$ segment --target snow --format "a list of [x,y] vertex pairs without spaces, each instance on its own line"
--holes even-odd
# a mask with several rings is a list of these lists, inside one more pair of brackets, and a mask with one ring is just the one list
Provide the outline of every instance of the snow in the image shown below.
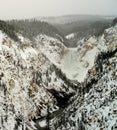
[[[32,47],[31,42],[31,41],[22,37],[22,42],[18,43],[19,42],[15,42],[6,35],[6,37],[1,31],[0,34],[0,87],[0,117],[1,115],[0,122],[0,128],[3,129],[7,130],[11,129],[11,130],[15,129],[19,130],[28,128],[29,130],[35,129],[35,122],[31,121],[35,118],[38,119],[38,117],[46,117],[47,115],[47,107],[48,103],[51,108],[51,113],[52,113],[59,110],[59,106],[57,106],[57,102],[55,98],[53,96],[48,90],[49,89],[54,89],[57,91],[61,91],[65,92],[67,87],[68,89],[68,94],[69,93],[73,91],[70,86],[69,89],[67,85],[67,83],[63,81],[63,79],[57,75],[57,68],[53,68],[53,63],[52,63],[45,57],[43,53],[36,48]],[[17,120],[17,118],[21,121],[19,126]],[[54,41],[54,37],[53,39],[50,39],[50,41]],[[42,128],[44,123],[42,123],[41,122]],[[59,42],[58,45],[60,44]]]
[[[79,41],[83,43],[82,44],[78,44],[77,48],[66,48],[61,42],[56,39],[54,39],[45,35],[41,35],[36,38],[36,42],[41,45],[40,46],[39,48],[42,53],[46,55],[47,58],[59,68],[62,70],[62,71],[67,77],[68,78],[72,80],[76,80],[79,82],[83,82],[87,74],[88,70],[89,70],[93,67],[95,59],[99,52],[106,52],[111,50],[115,50],[117,46],[117,39],[116,35],[117,31],[117,26],[116,26],[105,30],[104,34],[101,37],[97,38],[94,36],[92,36],[88,39]],[[73,35],[72,33],[71,35]]]
[[[78,47],[76,48],[66,48],[61,42],[56,39],[54,39],[50,37],[43,35],[41,35],[36,38],[36,42],[39,46],[38,47],[41,52],[53,63],[59,68],[63,71],[62,72],[66,74],[67,78],[71,79],[72,80],[76,80],[80,82],[82,82],[84,79],[86,75],[88,70],[94,65],[94,60],[96,55],[98,51],[97,46],[97,39],[94,37],[89,38],[85,46],[78,45]],[[83,57],[83,55],[85,52],[86,54]],[[87,51],[87,47],[89,48]],[[80,52],[79,50],[80,48]]]
[[[117,115],[113,112],[117,107],[117,97],[116,93],[117,85],[117,72],[117,59],[116,55],[107,59],[103,59],[101,63],[103,63],[103,72],[98,72],[96,69],[97,62],[95,58],[101,51],[106,52],[110,51],[114,51],[117,47],[117,26],[107,29],[101,37],[97,38],[93,36],[86,40],[82,40],[83,43],[76,48],[66,48],[63,43],[58,40],[54,38],[49,37],[45,35],[41,35],[37,36],[35,44],[33,48],[30,41],[22,37],[21,38],[22,43],[15,42],[6,35],[0,31],[0,117],[0,129],[11,130],[15,129],[19,130],[28,128],[29,129],[36,129],[33,119],[37,119],[42,116],[43,118],[47,116],[47,106],[48,104],[51,108],[50,114],[59,110],[59,106],[57,106],[57,101],[54,97],[49,91],[51,89],[68,94],[74,92],[69,83],[72,82],[68,79],[76,80],[83,83],[78,86],[79,87],[84,88],[87,83],[89,88],[90,87],[88,92],[85,92],[85,96],[77,90],[75,96],[71,99],[71,103],[68,107],[64,109],[60,116],[55,117],[52,125],[60,119],[61,117],[63,121],[65,117],[67,119],[66,125],[65,127],[64,124],[59,124],[58,129],[62,130],[66,129],[67,125],[68,130],[74,130],[79,128],[79,124],[78,119],[81,120],[83,112],[85,119],[88,123],[85,124],[85,128],[88,130],[99,130],[103,127],[104,130],[109,130],[116,125]],[[39,120],[40,127],[44,127],[47,125],[45,120]],[[64,80],[63,73],[65,73],[68,78],[67,80]],[[97,82],[92,84],[92,80],[97,79]],[[90,69],[90,73],[86,73],[89,71]]]
[[45,127],[46,127],[47,123],[46,124],[46,120],[43,120],[39,122],[39,124],[42,128]]
[[29,47],[23,50],[20,50],[20,52],[22,59],[26,60],[27,59],[32,57],[36,57],[38,53],[37,54],[36,50],[31,47]]
[[24,41],[24,37],[20,34],[18,34],[18,37],[23,44]]
[[[94,64],[94,60],[96,55],[98,51],[97,48],[95,48],[87,52],[87,53],[82,59],[82,61],[80,61],[81,57],[81,55],[76,48],[74,49],[75,48],[71,49],[71,47],[66,54],[64,56],[61,62],[61,67],[62,71],[66,74],[69,79],[76,80],[80,82],[83,82],[85,77],[86,77],[87,72]],[[86,64],[89,64],[88,67],[85,67]]]
[[6,35],[1,32],[3,31],[0,31],[0,43],[2,43],[3,39],[5,36]]
[[[113,67],[114,68],[110,70],[109,67],[111,66],[107,66],[105,65],[109,63],[104,62],[105,66],[103,65],[104,68],[102,69],[107,73],[105,74],[104,75],[102,71],[99,75],[102,74],[100,78],[100,76],[98,77],[98,81],[96,84],[92,84],[92,85],[89,92],[85,94],[85,99],[82,94],[78,93],[77,97],[74,97],[75,100],[70,104],[70,106],[65,109],[63,114],[66,122],[68,122],[70,125],[71,126],[67,129],[72,130],[79,129],[81,124],[80,123],[79,121],[81,120],[85,129],[90,130],[101,130],[99,129],[103,128],[103,130],[111,130],[113,126],[113,130],[115,130],[114,128],[116,125],[117,114],[116,114],[112,111],[116,110],[117,106],[117,95],[114,93],[116,93],[117,83],[115,77],[112,75],[113,71],[117,71],[117,66]],[[115,63],[117,62],[117,60],[114,55],[114,57],[109,59],[110,64]],[[64,130],[65,126],[63,123],[62,125],[58,126],[57,130],[62,129],[60,130]],[[91,82],[91,78],[90,76],[86,78],[89,78],[90,80],[86,79]],[[100,92],[96,91],[100,88],[101,91]],[[72,126],[71,122],[75,123]],[[92,77],[93,78],[98,75],[96,75]],[[93,72],[93,67],[92,70],[91,72]],[[61,119],[62,118],[58,119],[61,120]],[[64,118],[63,121],[64,123]],[[82,115],[83,113],[83,117]]]
[[52,63],[57,64],[58,64],[66,48],[65,47],[63,44],[64,43],[62,43],[58,40],[54,38],[44,35],[40,35],[36,37],[36,43],[38,47],[39,50],[44,54],[45,54],[45,55]]
[[71,33],[71,34],[65,36],[66,39],[70,39],[69,40],[74,38],[75,37],[75,33]]

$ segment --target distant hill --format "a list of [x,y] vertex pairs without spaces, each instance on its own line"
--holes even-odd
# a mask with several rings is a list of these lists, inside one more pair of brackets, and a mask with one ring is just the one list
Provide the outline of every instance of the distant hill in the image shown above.
[[14,26],[11,25],[2,20],[0,20],[0,30],[4,33],[6,33],[9,37],[15,41],[19,41],[19,40],[16,34],[16,30],[15,30]]
[[75,36],[74,38],[65,40],[65,45],[68,47],[76,47],[77,45],[77,41],[78,41],[84,38],[89,37],[93,35],[98,36],[102,34],[105,29],[110,27],[111,24],[113,19],[114,19],[114,16],[107,16],[91,15],[65,15],[67,16],[50,17],[39,17],[35,18],[36,20],[45,21],[52,24],[53,26],[57,28],[57,31],[58,29],[60,33],[64,35],[64,37],[65,37],[70,34],[75,34]]
[[[34,39],[37,35],[44,34],[48,36],[56,38],[63,42],[65,46],[70,47],[76,47],[79,40],[83,39],[84,37],[87,38],[94,35],[96,36],[100,36],[106,28],[109,28],[112,23],[114,16],[108,16],[90,15],[65,15],[67,16],[49,17],[39,17],[27,20],[15,20],[7,21],[8,24],[15,27],[14,28],[14,29],[25,37],[29,38],[30,40],[34,40]],[[74,38],[70,39],[65,38],[71,34],[75,35],[74,36]]]
[[30,38],[28,39],[33,40],[36,36],[40,34],[44,34],[55,38],[58,38],[60,41],[63,37],[62,33],[61,33],[53,26],[52,25],[45,22],[38,21],[33,19],[34,20],[14,20],[8,21],[6,22],[12,26],[14,26],[15,30],[20,33],[25,37]]
[[110,27],[112,23],[112,20],[101,20],[97,21],[79,21],[66,24],[63,24],[55,25],[58,30],[62,33],[63,33],[65,37],[69,36],[70,34],[74,34],[74,38],[69,39],[66,46],[73,47],[77,46],[77,42],[85,37],[85,38],[89,38],[89,37],[94,35],[95,36],[99,36],[103,34],[101,33],[103,33],[105,29]]
[[49,17],[36,17],[35,19],[40,21],[44,21],[49,23],[57,25],[55,24],[66,24],[74,22],[83,21],[95,21],[99,20],[97,21],[102,20],[100,21],[107,19],[112,19],[115,17],[113,16],[107,16],[93,15],[63,15],[63,16]]

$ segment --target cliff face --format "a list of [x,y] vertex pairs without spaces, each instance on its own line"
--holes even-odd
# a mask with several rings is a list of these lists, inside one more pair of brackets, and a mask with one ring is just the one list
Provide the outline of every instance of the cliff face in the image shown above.
[[[116,101],[117,95],[117,53],[117,26],[105,30],[102,36],[98,38],[92,37],[79,45],[75,50],[66,48],[60,41],[54,38],[51,38],[45,35],[41,35],[37,37],[35,43],[34,43],[18,34],[17,35],[21,42],[15,42],[4,33],[0,31],[0,128],[3,130],[35,130],[39,129],[66,130],[113,130],[117,127],[116,123],[117,105]],[[76,76],[76,81],[72,80],[76,70],[77,75]],[[81,78],[81,83],[76,82]],[[72,76],[70,75],[73,69],[74,71]],[[78,66],[78,70],[73,68]],[[85,68],[85,72],[84,74],[83,68]],[[77,71],[81,69],[83,71]]]
[[72,102],[69,106],[69,107],[64,110],[63,115],[59,117],[53,128],[53,129],[62,130],[66,129],[69,130],[116,130],[117,126],[117,76],[117,28],[116,26],[106,30],[105,31],[103,35],[100,39],[99,42],[101,52],[99,52],[95,60],[94,65],[88,72],[88,73],[84,81],[81,86],[83,87],[79,88],[77,93],[71,101]]
[[[34,120],[42,118],[46,118],[46,117],[48,113],[48,105],[50,109],[51,108],[50,112],[52,113],[59,110],[59,106],[61,105],[58,101],[58,99],[67,95],[69,100],[69,98],[74,94],[73,86],[74,86],[70,81],[66,79],[65,75],[54,65],[39,51],[31,46],[31,41],[22,37],[23,36],[19,36],[20,41],[22,42],[15,42],[11,39],[5,34],[1,32],[0,33],[0,128],[2,129],[9,130],[18,129],[16,130],[25,129],[37,129],[36,125]],[[56,92],[56,95],[53,95],[52,90]],[[61,95],[59,95],[59,92],[61,92]],[[45,126],[43,127],[46,127],[46,123]]]
[[[62,116],[59,120],[58,122],[59,123],[55,125],[55,128],[58,127],[58,129],[63,129],[67,128],[67,130],[93,130],[99,130],[101,129],[106,130],[110,130],[115,128],[117,124],[116,125],[117,111],[117,72],[117,58],[114,54],[111,58],[105,59],[99,59],[101,60],[101,64],[99,65],[95,64],[100,68],[96,69],[98,68],[94,66],[90,71],[88,76],[85,81],[82,85],[82,88],[80,88],[77,94],[78,95],[74,97],[74,99],[70,105],[64,112]],[[63,124],[63,125],[59,125],[61,124]]]

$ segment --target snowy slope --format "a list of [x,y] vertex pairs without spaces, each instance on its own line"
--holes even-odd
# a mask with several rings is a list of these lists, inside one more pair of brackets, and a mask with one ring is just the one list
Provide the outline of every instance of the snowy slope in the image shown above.
[[37,48],[48,58],[51,62],[55,64],[59,64],[60,61],[63,56],[65,51],[66,51],[67,48],[64,46],[62,42],[61,42],[57,39],[50,37],[46,35],[39,35],[35,38],[35,42],[37,43],[35,43]]
[[[45,35],[41,35],[37,36],[33,45],[31,41],[25,38],[18,34],[22,42],[15,42],[7,36],[7,35],[0,31],[0,130],[36,130],[47,129],[48,122],[48,114],[50,117],[50,129],[53,130],[112,130],[110,129],[116,130],[117,124],[116,125],[117,113],[117,102],[116,104],[117,96],[117,37],[117,26],[106,29],[104,33],[100,38],[92,37],[81,41],[77,48],[72,48],[68,49],[58,40],[54,38]],[[77,81],[81,82],[80,85]]]
[[65,36],[65,38],[69,40],[75,38],[75,33],[71,33],[71,34]]
[[76,48],[66,48],[59,40],[49,37],[45,35],[41,35],[36,38],[36,44],[41,52],[48,57],[48,59],[58,67],[62,70],[62,71],[67,77],[68,78],[72,80],[76,80],[80,82],[82,82],[84,79],[86,75],[88,70],[94,65],[94,61],[95,57],[99,50],[97,47],[97,39],[94,37],[92,37],[86,41],[86,42],[81,45],[81,44]]
[[[59,40],[43,35],[38,36],[38,38],[36,38],[36,44],[40,46],[39,49],[49,59],[62,70],[62,71],[67,77],[68,78],[72,80],[76,80],[79,82],[83,82],[89,69],[91,69],[92,68],[94,64],[95,58],[99,52],[103,51],[112,50],[115,48],[116,48],[116,40],[117,40],[115,36],[116,32],[116,27],[112,27],[108,29],[107,29],[102,36],[98,38],[94,36],[90,37],[89,39],[85,39],[81,40],[77,47],[78,48],[66,48]],[[111,38],[110,40],[110,36],[114,38],[113,39]]]
[[85,79],[81,86],[82,87],[78,89],[78,93],[71,100],[70,104],[58,118],[58,121],[55,122],[53,119],[53,125],[52,130],[56,129],[59,130],[66,130],[64,129],[71,130],[116,130],[117,128],[117,39],[117,26],[111,28],[106,30],[103,35],[100,39],[100,44],[99,42],[101,52],[99,52],[95,59],[93,67],[89,70]]
[[86,76],[88,70],[94,65],[94,61],[95,57],[98,52],[97,46],[97,42],[96,39],[92,38],[91,38],[85,43],[82,44],[84,45],[80,45],[76,48],[75,48],[71,49],[73,48],[68,49],[68,50],[61,61],[61,68],[63,71],[68,77],[69,78],[73,80],[76,80],[80,82],[84,81],[84,79]]
[[[11,130],[15,129],[18,130],[25,129],[31,130],[33,129],[37,129],[36,124],[37,123],[33,121],[39,118],[43,118],[47,126],[47,122],[45,119],[47,115],[48,104],[50,108],[51,106],[51,113],[52,113],[59,110],[58,102],[51,91],[50,92],[51,89],[57,92],[55,96],[59,96],[59,92],[67,93],[65,94],[75,93],[74,92],[68,80],[64,80],[62,72],[56,67],[40,52],[36,49],[31,46],[31,42],[27,39],[26,39],[21,36],[19,36],[22,42],[15,42],[11,39],[5,34],[0,31],[0,128],[3,130]],[[38,120],[38,126],[41,120]],[[60,94],[64,99],[64,95]],[[67,88],[67,92],[66,91]]]
[[[62,130],[66,129],[69,130],[116,130],[117,124],[117,72],[117,59],[116,57],[117,55],[113,55],[109,60],[105,59],[102,60],[102,66],[103,70],[102,72],[98,71],[94,74],[95,66],[92,68],[90,73],[86,79],[86,82],[83,83],[84,89],[79,89],[78,95],[75,96],[69,107],[65,109],[63,115],[58,118],[58,120],[53,127],[53,129]],[[96,79],[94,83],[92,79]],[[107,64],[109,63],[110,65]]]

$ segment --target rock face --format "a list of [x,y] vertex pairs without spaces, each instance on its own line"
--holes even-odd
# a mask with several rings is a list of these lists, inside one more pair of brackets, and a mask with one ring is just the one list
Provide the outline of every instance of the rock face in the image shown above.
[[53,125],[53,130],[55,129],[60,130],[66,130],[64,129],[71,130],[116,130],[117,126],[117,45],[117,40],[116,42],[117,34],[117,27],[113,27],[111,28],[106,30],[104,34],[101,38],[100,43],[101,48],[100,48],[102,52],[101,53],[100,51],[95,60],[94,65],[88,72],[86,77],[80,88],[79,88],[77,93],[71,101],[72,103],[64,110],[63,114],[59,117],[58,116],[58,121],[54,122],[53,120],[54,127]]
[[48,111],[47,112],[48,104],[51,109],[51,113],[59,110],[59,106],[60,102],[57,102],[57,100],[54,96],[49,90],[53,89],[55,91],[59,94],[58,92],[62,92],[61,95],[64,100],[64,94],[69,95],[74,94],[74,89],[73,91],[74,84],[70,82],[60,70],[54,65],[40,52],[31,46],[31,42],[27,39],[24,38],[20,36],[21,42],[15,42],[11,39],[5,34],[1,32],[0,33],[0,128],[3,130],[8,130],[33,129],[37,129],[36,125],[33,121],[39,118],[46,118]]
[[80,82],[82,82],[86,76],[87,73],[90,68],[91,70],[91,66],[92,68],[94,64],[94,60],[96,55],[99,51],[98,46],[98,40],[96,37],[92,37],[85,41],[86,42],[82,41],[82,43],[76,48],[68,48],[63,45],[63,43],[58,40],[54,38],[51,38],[45,35],[40,35],[36,37],[35,42],[36,45],[35,45],[42,53],[47,56],[49,60],[59,68],[64,72],[68,79],[72,80],[76,80]]
[[[65,110],[63,114],[60,118],[58,122],[59,125],[63,123],[63,125],[59,126],[58,129],[63,129],[67,128],[67,130],[98,130],[102,129],[105,130],[109,130],[114,129],[115,126],[116,128],[116,122],[117,114],[116,116],[117,100],[117,73],[116,75],[117,69],[117,58],[114,53],[110,59],[108,56],[108,59],[100,59],[101,61],[101,65],[100,63],[95,64],[95,65],[89,72],[88,77],[84,80],[86,81],[82,84],[82,88],[80,88],[76,97],[73,101],[73,103]],[[56,123],[55,127],[57,125]]]
[[98,53],[108,51],[115,50],[115,48],[117,48],[116,44],[117,40],[116,31],[116,27],[112,27],[110,28],[105,30],[104,34],[102,36],[98,37],[93,36],[87,39],[87,38],[82,39],[84,40],[79,41],[77,48],[68,48],[63,45],[60,41],[54,38],[51,38],[47,36],[43,35],[39,35],[36,39],[36,45],[39,50],[49,59],[53,63],[64,72],[68,79],[72,80],[76,80],[79,82],[83,82],[89,69],[90,69],[93,67],[95,59],[98,54]]
[[77,48],[73,49],[69,49],[64,46],[60,41],[54,38],[51,38],[45,35],[40,35],[35,38],[35,43],[33,43],[29,40],[19,35],[20,42],[16,42],[11,39],[4,33],[0,31],[0,130],[39,130],[43,129],[48,130],[48,129],[55,130],[113,130],[117,127],[116,121],[117,117],[117,109],[117,65],[117,26],[105,30],[103,36],[98,38],[92,37],[83,41],[79,44]]

